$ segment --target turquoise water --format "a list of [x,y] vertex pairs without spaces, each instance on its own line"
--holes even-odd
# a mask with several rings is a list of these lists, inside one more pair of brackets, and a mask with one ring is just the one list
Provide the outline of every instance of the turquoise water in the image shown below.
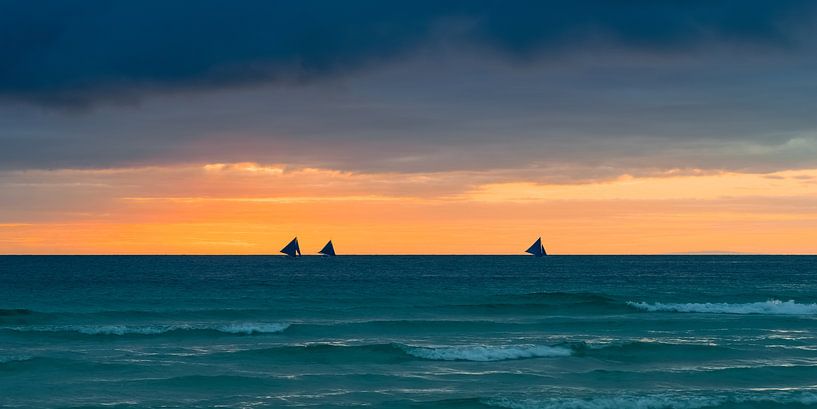
[[542,259],[520,256],[353,256],[332,258],[210,257],[40,257],[0,256],[0,406],[48,408],[181,408],[346,407],[363,405],[377,408],[817,408],[817,257],[761,256],[555,256]]

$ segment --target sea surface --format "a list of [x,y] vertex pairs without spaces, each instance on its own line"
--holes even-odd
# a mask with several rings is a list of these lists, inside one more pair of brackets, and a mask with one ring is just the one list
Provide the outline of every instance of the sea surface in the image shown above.
[[653,408],[817,408],[817,256],[553,256],[540,259],[522,256],[358,256],[285,258],[272,256],[0,256],[0,407],[19,408],[340,408],[360,406],[376,408],[560,408],[564,409]]

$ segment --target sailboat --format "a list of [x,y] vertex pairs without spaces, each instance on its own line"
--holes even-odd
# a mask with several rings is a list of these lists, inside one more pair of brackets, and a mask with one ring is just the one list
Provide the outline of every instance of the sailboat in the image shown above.
[[297,236],[293,240],[282,249],[281,248],[280,252],[285,254],[289,257],[296,257],[301,255],[300,247],[299,246]]
[[546,251],[541,241],[541,236],[525,251],[530,254],[536,257],[540,257],[547,256]]
[[331,240],[329,240],[326,244],[318,253],[323,255],[324,256],[336,256],[335,250],[333,244]]

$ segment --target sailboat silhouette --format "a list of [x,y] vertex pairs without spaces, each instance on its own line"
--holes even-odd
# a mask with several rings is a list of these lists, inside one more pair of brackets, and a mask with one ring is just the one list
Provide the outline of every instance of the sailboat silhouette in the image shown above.
[[526,252],[535,256],[536,257],[542,257],[547,255],[546,251],[544,247],[541,242],[541,237],[539,237],[526,251]]
[[323,255],[326,256],[336,256],[335,250],[333,244],[331,240],[329,240],[326,244],[318,253]]
[[301,253],[297,237],[288,243],[284,248],[279,251],[285,254],[289,257],[296,257],[301,255]]

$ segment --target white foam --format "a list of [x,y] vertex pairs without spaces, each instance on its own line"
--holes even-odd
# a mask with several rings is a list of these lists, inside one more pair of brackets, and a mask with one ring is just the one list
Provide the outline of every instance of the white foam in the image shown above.
[[289,327],[289,324],[279,323],[235,323],[233,324],[228,324],[215,327],[215,329],[221,332],[240,334],[273,333],[281,332]]
[[542,357],[562,357],[569,356],[574,352],[570,349],[565,347],[558,347],[539,345],[501,345],[495,346],[475,345],[473,346],[407,347],[403,347],[406,352],[414,356],[426,359],[452,361],[456,360],[477,361],[494,361]]
[[792,300],[787,301],[773,300],[769,300],[764,302],[744,303],[660,303],[628,302],[627,304],[633,307],[644,310],[654,312],[666,311],[671,312],[702,313],[749,314],[797,315],[804,315],[817,314],[817,304],[799,304]]

